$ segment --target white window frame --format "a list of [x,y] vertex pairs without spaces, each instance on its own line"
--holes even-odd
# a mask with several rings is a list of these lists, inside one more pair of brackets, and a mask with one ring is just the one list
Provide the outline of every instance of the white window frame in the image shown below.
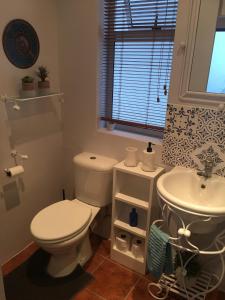
[[177,28],[175,37],[175,41],[173,63],[172,69],[170,91],[169,102],[178,103],[183,102],[201,104],[206,104],[214,106],[225,102],[225,94],[218,94],[203,92],[192,91],[189,89],[189,85],[191,74],[192,62],[194,53],[197,30],[198,21],[201,2],[206,0],[180,0],[179,2],[177,20]]

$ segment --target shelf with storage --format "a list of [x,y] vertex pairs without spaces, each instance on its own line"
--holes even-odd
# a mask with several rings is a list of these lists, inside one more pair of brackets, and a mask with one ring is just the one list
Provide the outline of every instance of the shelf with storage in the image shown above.
[[20,104],[25,103],[29,101],[37,101],[44,100],[50,98],[56,98],[60,100],[62,102],[64,102],[63,95],[64,97],[64,93],[58,92],[53,92],[46,95],[37,95],[33,97],[26,97],[12,96],[2,95],[1,97],[1,101],[6,102],[4,103],[10,102],[14,104],[13,108],[16,110],[20,110]]
[[122,193],[116,193],[115,196],[115,200],[122,201],[131,205],[136,206],[134,207],[139,207],[143,209],[148,210],[148,202],[134,197],[132,197]]
[[136,227],[133,227],[131,226],[127,223],[119,220],[115,220],[114,222],[114,226],[115,226],[131,233],[137,236],[139,236],[145,238],[146,238],[146,230]]
[[117,245],[114,245],[113,248],[113,250],[118,252],[120,253],[122,257],[126,257],[127,256],[135,261],[139,262],[143,264],[144,262],[144,257],[140,258],[136,258],[132,253],[130,250],[126,252],[124,252],[120,250],[115,246]]
[[[158,208],[155,185],[156,185],[157,178],[163,173],[164,169],[158,166],[154,172],[146,172],[141,169],[141,165],[139,164],[135,167],[126,167],[123,161],[114,166],[113,183],[113,194],[112,217],[112,234],[111,238],[112,242],[111,249],[111,257],[120,263],[142,274],[146,274],[146,267],[147,245],[150,225],[154,219],[158,217],[159,208]],[[125,251],[118,249],[116,242],[119,235],[124,234],[122,233],[129,235],[129,249]],[[136,227],[130,226],[129,221],[129,215],[133,207],[135,208],[138,216],[138,223]],[[135,257],[132,249],[133,241],[138,239],[140,240],[141,254],[139,257]]]
[[[111,258],[116,261],[123,265],[128,266],[132,269],[142,274],[146,273],[145,272],[145,266],[144,262],[145,260],[144,255],[139,256],[137,257],[132,253],[132,249],[130,248],[125,251],[123,251],[117,247],[116,238],[117,237],[119,232],[121,232],[121,228],[114,226],[113,229],[111,248]],[[141,237],[139,238],[142,242],[143,250],[145,247],[145,237]],[[131,240],[133,240],[133,238],[136,238],[136,234],[130,233],[128,231],[128,235],[129,235]],[[125,228],[123,228],[123,232],[126,232]]]
[[[142,230],[142,231],[146,229],[147,221],[147,211],[141,208],[134,205],[131,206],[131,205],[125,202],[117,201],[116,199],[114,209],[114,220],[122,222],[122,223],[127,225],[127,228],[130,228],[137,231],[138,229]],[[131,207],[135,207],[138,217],[138,222],[137,227],[131,227],[129,224],[129,215],[131,208]]]
[[34,100],[43,99],[51,97],[62,97],[64,94],[60,92],[52,92],[54,93],[50,93],[46,95],[40,95],[39,97],[39,95],[32,97],[25,98],[17,96],[10,96],[4,95],[6,96],[1,96],[1,98],[3,101],[7,101],[14,102],[14,101],[19,102],[24,102]]
[[115,245],[114,244],[111,250],[111,258],[121,264],[127,266],[132,269],[142,274],[145,274],[145,265],[144,258],[142,259],[138,259],[133,256],[131,252],[131,251],[124,252],[117,249]]

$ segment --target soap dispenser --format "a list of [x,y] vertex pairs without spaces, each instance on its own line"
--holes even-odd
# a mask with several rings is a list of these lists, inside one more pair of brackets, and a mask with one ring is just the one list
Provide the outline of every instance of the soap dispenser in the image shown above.
[[143,155],[141,167],[143,171],[150,172],[155,170],[155,152],[152,148],[152,145],[154,145],[150,142],[149,141],[147,149],[143,151]]

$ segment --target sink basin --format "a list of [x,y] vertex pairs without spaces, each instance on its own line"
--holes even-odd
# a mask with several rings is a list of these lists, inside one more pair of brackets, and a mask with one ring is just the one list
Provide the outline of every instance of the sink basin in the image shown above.
[[189,168],[181,167],[175,167],[169,172],[164,174],[158,179],[157,184],[157,191],[161,199],[167,203],[175,208],[187,213],[194,215],[202,216],[221,217],[225,216],[225,178],[215,175],[210,178],[206,179],[199,176],[195,170]]

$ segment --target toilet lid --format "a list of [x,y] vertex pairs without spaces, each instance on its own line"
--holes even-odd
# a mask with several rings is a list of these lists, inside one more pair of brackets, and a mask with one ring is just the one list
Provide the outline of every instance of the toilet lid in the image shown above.
[[75,201],[63,200],[47,207],[40,211],[33,219],[31,223],[31,232],[36,239],[45,240],[59,240],[79,233],[85,228],[89,221],[91,217],[91,208],[82,206]]

